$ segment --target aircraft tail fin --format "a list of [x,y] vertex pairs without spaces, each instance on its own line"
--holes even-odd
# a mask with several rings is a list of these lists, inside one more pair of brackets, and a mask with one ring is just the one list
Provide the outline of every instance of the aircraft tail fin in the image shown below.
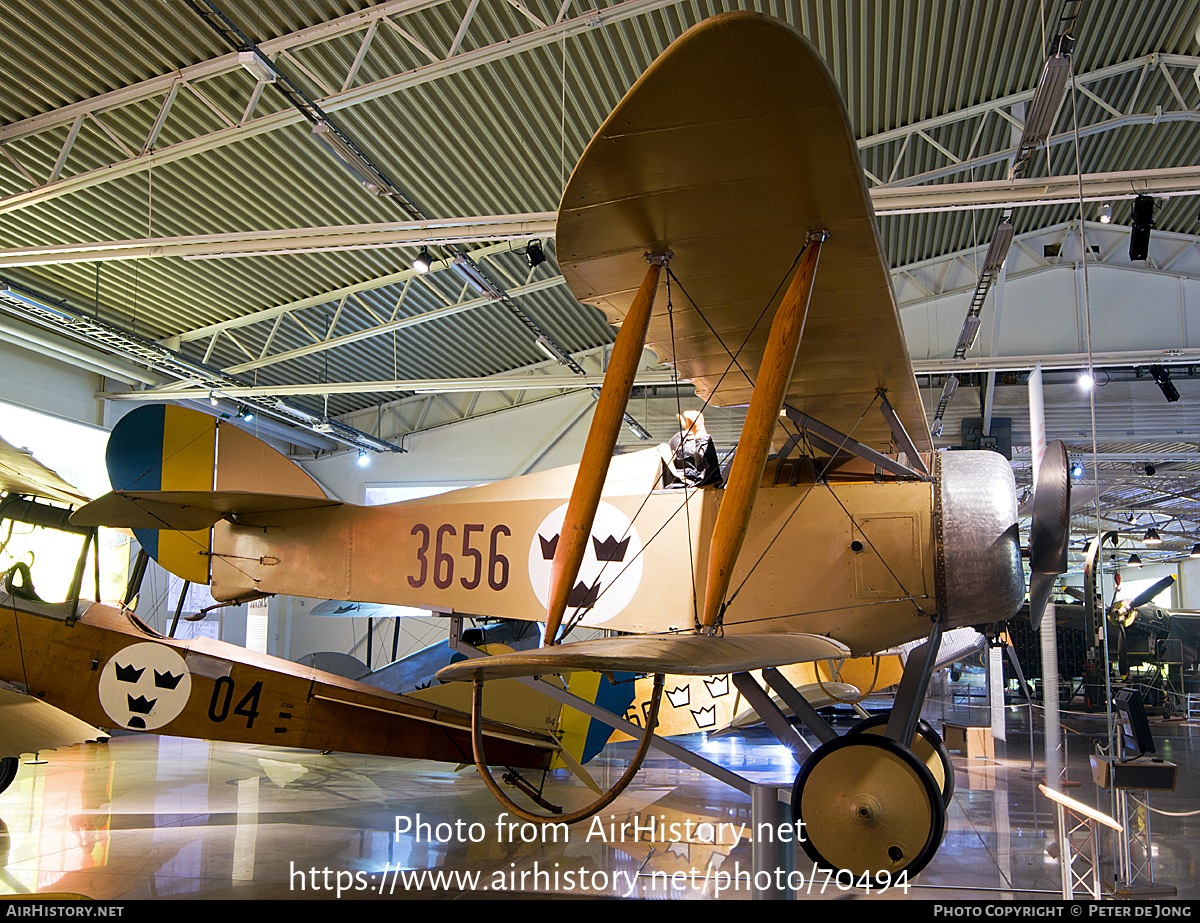
[[[169,405],[150,405],[133,409],[114,426],[106,452],[106,464],[113,491],[243,492],[327,501],[326,495],[311,477],[286,457],[257,438],[226,421],[195,410]],[[171,529],[171,525],[198,525],[175,519],[158,528],[133,528],[140,545],[164,568],[193,583],[208,584],[210,571],[211,528]]]

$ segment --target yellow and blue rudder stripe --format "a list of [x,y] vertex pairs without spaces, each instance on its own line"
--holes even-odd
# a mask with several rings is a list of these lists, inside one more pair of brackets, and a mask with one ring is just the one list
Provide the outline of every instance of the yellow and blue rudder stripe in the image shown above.
[[[205,414],[170,405],[152,405],[137,408],[118,421],[111,434],[106,451],[106,463],[112,488],[116,491],[211,491],[214,487],[216,452],[216,419]],[[164,568],[193,583],[208,584],[211,547],[211,530],[184,532],[169,530],[134,529],[134,533],[141,546]]]
[[[615,684],[610,682],[605,675],[595,672],[575,672],[570,675],[567,691],[620,717],[624,716],[634,700],[636,674],[621,672],[614,674]],[[569,706],[563,706],[559,729],[561,743],[581,764],[585,764],[595,757],[608,742],[614,732],[613,728]]]

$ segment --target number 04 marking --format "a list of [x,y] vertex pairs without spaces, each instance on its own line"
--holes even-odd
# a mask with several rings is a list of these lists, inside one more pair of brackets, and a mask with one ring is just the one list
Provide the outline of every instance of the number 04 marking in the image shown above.
[[[209,708],[209,719],[216,723],[223,722],[228,716],[234,692],[234,683],[231,677],[225,676],[216,680]],[[250,730],[259,713],[258,708],[263,682],[257,681],[234,708],[233,713],[247,719],[246,727]]]

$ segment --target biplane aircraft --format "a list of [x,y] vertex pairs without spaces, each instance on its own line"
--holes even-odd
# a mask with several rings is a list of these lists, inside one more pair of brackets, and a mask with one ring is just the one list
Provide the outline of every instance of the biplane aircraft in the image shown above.
[[[919,727],[920,709],[943,631],[1010,619],[1026,596],[1013,475],[1005,459],[988,451],[933,452],[847,114],[830,72],[813,47],[789,26],[759,14],[730,13],[700,23],[673,44],[638,80],[589,143],[564,192],[557,223],[558,262],[576,298],[603,310],[619,331],[580,464],[423,499],[367,509],[329,499],[302,471],[233,426],[179,407],[141,407],[115,426],[107,453],[114,491],[74,513],[74,524],[129,526],[160,564],[230,602],[273,593],[428,607],[444,612],[545,621],[545,643],[538,649],[469,659],[441,670],[441,680],[470,682],[473,756],[491,790],[518,816],[541,817],[514,805],[486,765],[545,765],[548,744],[483,721],[484,685],[515,677],[626,671],[659,677],[645,724],[654,727],[664,674],[727,675],[764,719],[779,709],[750,673],[757,670],[822,742],[796,776],[792,805],[814,862],[859,873],[918,873],[941,844],[949,782],[933,730]],[[717,484],[666,487],[658,451],[612,456],[642,348],[672,364],[710,406],[749,405],[746,420],[728,475]],[[838,737],[775,668],[866,655],[924,637],[928,642],[909,655],[887,723]],[[204,708],[274,728],[312,701],[304,672],[276,687],[250,663],[230,662],[224,675],[207,661],[227,659],[199,648],[192,682]],[[1029,549],[1036,612],[1066,564],[1068,479],[1060,445],[1041,467]],[[104,683],[118,684],[112,650],[93,651],[84,640],[95,606],[74,621],[78,637],[62,655],[85,659],[100,675],[100,702],[87,701],[84,717],[102,722]],[[175,677],[191,653],[133,627],[120,629],[138,640],[155,675]],[[361,713],[342,702],[354,696],[328,681],[316,704],[328,722],[350,728]],[[598,811],[633,777],[652,738],[647,730],[627,774],[598,802],[566,819]],[[609,630],[608,637],[572,642],[576,626]]]

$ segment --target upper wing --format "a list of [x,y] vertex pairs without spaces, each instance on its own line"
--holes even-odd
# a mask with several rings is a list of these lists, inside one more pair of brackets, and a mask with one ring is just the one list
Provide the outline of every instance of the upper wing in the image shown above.
[[55,472],[38,462],[29,452],[19,449],[0,438],[0,490],[12,493],[35,496],[70,505],[86,504],[89,498],[63,479]]
[[779,298],[808,231],[828,229],[787,403],[876,449],[885,450],[893,437],[883,417],[876,409],[862,416],[882,388],[921,452],[932,448],[846,110],[827,67],[807,40],[779,21],[741,12],[718,16],[695,27],[655,61],[623,99],[591,141],[564,192],[556,230],[557,259],[576,298],[604,309],[611,323],[620,323],[646,270],[645,255],[673,251],[670,267],[683,287],[672,285],[670,317],[665,281],[658,292],[647,345],[694,383],[699,394],[719,406],[747,403]]

